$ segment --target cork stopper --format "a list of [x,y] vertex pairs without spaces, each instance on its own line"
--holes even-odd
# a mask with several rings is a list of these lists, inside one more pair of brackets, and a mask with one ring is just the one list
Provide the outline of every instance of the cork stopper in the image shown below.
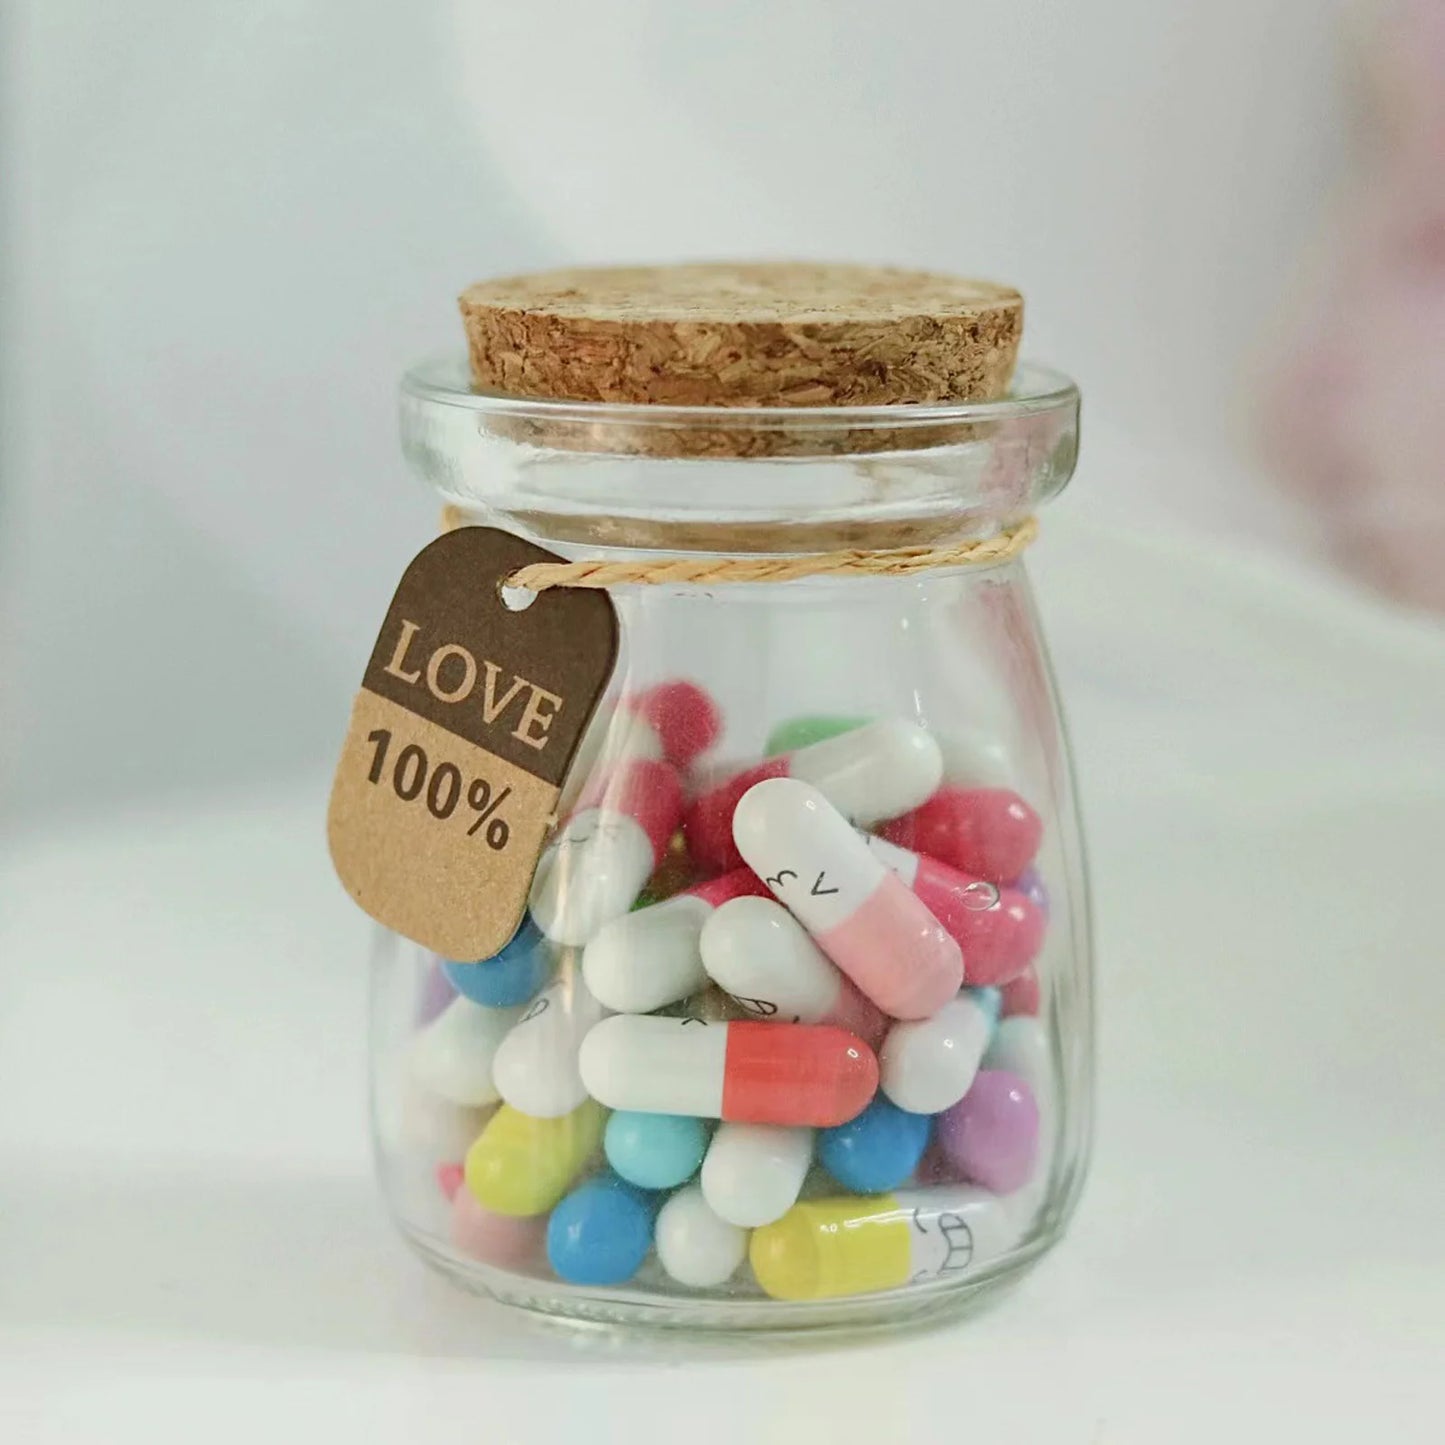
[[669,266],[566,270],[494,280],[471,286],[460,298],[475,386],[516,397],[667,406],[754,407],[866,406],[977,401],[1002,397],[1014,368],[1024,306],[1019,292],[991,283],[894,268],[811,263],[712,263]]

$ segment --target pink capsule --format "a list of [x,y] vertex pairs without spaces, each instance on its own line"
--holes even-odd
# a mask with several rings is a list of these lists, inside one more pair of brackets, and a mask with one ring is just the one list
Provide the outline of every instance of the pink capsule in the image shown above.
[[450,1229],[453,1246],[460,1252],[481,1262],[507,1270],[524,1270],[538,1263],[544,1255],[547,1215],[523,1217],[506,1216],[488,1210],[477,1201],[469,1189],[459,1187],[452,1196]]
[[459,1162],[444,1162],[436,1165],[435,1176],[439,1188],[445,1198],[449,1201],[453,1200],[464,1179],[464,1166]]
[[792,778],[772,778],[754,785],[738,804],[734,819],[734,834],[743,857],[828,956],[877,1007],[896,1019],[918,1019],[930,1016],[958,991],[964,971],[959,946],[925,905],[925,901],[871,852],[864,840],[817,788]]
[[1014,880],[1026,869],[1038,850],[1043,829],[1040,817],[1015,791],[995,788],[963,788],[945,784],[919,807],[879,828],[883,837],[903,847],[926,855],[960,871],[998,884]]
[[743,860],[733,835],[733,815],[740,800],[754,785],[770,779],[793,778],[813,786],[843,815],[857,824],[869,824],[913,810],[936,789],[942,774],[942,758],[936,741],[920,727],[899,719],[884,719],[768,759],[707,788],[689,806],[683,824],[691,854],[706,865],[722,870],[734,868]]
[[592,781],[584,791],[577,808],[538,869],[530,900],[533,921],[550,940],[568,946],[584,946],[603,924],[626,913],[664,857],[681,815],[681,784],[670,764],[636,759]]
[[1044,937],[1047,922],[1039,909],[1022,893],[957,871],[942,863],[873,835],[865,835],[866,846],[880,862],[893,871],[919,898],[962,950],[966,980],[970,986],[991,986],[1005,983],[1021,974],[1036,957]]
[[1040,1010],[1041,990],[1036,971],[1031,965],[1015,978],[1004,984],[1001,990],[1001,1017],[1024,1016],[1037,1016]]

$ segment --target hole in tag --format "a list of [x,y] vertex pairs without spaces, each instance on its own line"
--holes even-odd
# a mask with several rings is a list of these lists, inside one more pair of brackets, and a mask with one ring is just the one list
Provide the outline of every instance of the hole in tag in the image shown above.
[[507,609],[514,612],[524,611],[531,607],[539,594],[527,588],[519,587],[510,587],[503,584],[498,589],[501,600]]

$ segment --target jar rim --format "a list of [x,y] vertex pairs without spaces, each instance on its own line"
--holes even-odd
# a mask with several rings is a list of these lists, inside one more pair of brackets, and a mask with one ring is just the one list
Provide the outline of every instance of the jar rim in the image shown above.
[[1007,397],[988,401],[937,403],[901,403],[865,406],[788,406],[762,407],[686,406],[531,398],[474,390],[464,358],[442,354],[422,361],[404,372],[400,390],[408,401],[430,407],[455,408],[484,417],[570,426],[608,427],[767,432],[905,431],[915,428],[956,427],[1006,421],[1079,405],[1079,390],[1071,378],[1056,369],[1030,362],[1019,362]]

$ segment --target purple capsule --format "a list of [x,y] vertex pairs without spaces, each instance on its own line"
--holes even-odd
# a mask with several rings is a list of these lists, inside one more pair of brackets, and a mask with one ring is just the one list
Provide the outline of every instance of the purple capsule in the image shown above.
[[1036,1165],[1039,1137],[1039,1111],[1032,1089],[1021,1076],[1000,1070],[980,1070],[967,1094],[959,1102],[936,1117],[936,1145],[949,1166],[961,1176],[999,1194],[1008,1194],[1028,1184]]
[[419,983],[416,998],[416,1023],[418,1027],[425,1025],[440,1015],[457,996],[457,991],[444,972],[443,961],[433,958],[428,965],[425,976]]
[[1013,888],[1029,899],[1047,919],[1050,911],[1048,891],[1036,866],[1030,864],[1013,883]]

